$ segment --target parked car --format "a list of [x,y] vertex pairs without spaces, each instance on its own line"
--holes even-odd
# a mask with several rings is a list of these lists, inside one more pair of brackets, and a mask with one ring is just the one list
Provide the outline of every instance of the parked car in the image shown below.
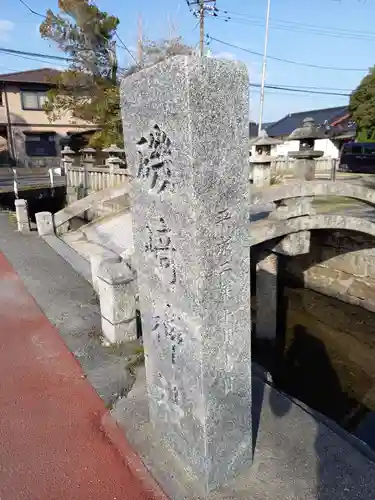
[[345,143],[341,151],[339,162],[338,170],[342,172],[369,173],[375,174],[375,143],[367,143],[369,142],[358,143],[353,141],[351,142]]

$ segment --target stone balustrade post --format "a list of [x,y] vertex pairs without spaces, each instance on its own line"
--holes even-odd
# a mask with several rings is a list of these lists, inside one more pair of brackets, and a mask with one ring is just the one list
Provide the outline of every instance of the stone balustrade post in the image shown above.
[[66,183],[66,193],[67,205],[77,200],[77,192],[76,188],[72,183],[72,173],[71,169],[73,165],[75,152],[68,146],[65,146],[61,152],[62,157],[61,162],[62,175],[65,175]]
[[53,215],[51,212],[45,211],[43,212],[39,212],[35,215],[38,233],[41,236],[53,235],[55,231],[54,230]]
[[95,285],[98,291],[100,304],[102,331],[108,342],[117,343],[135,340],[137,336],[136,302],[137,288],[136,274],[131,267],[129,262],[122,260],[118,257],[113,257],[102,260],[98,267]]
[[68,177],[69,171],[73,164],[75,152],[68,146],[64,146],[64,147],[61,152],[61,175],[65,175],[68,180]]
[[84,169],[83,176],[83,196],[87,196],[91,187],[89,184],[89,180],[88,171],[94,167],[96,163],[95,155],[96,151],[94,148],[87,147],[80,150],[81,156],[81,165]]
[[110,185],[113,186],[115,185],[114,171],[120,168],[123,163],[121,156],[124,152],[124,150],[117,147],[117,146],[113,144],[109,147],[102,150],[109,155],[105,163],[109,167],[110,175]]
[[18,231],[23,232],[28,232],[31,230],[29,217],[27,200],[23,199],[16,199],[15,202],[16,217],[17,223],[17,227]]

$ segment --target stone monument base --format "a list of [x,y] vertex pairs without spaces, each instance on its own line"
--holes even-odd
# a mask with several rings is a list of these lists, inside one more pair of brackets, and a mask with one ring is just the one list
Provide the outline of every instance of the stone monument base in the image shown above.
[[253,379],[253,401],[252,406],[255,448],[253,465],[223,487],[206,495],[193,475],[189,473],[160,439],[149,421],[144,373],[138,373],[137,381],[131,392],[116,405],[112,413],[125,433],[128,441],[169,498],[175,500],[285,500],[322,500],[343,499],[348,500],[374,498],[375,490],[375,454],[362,442],[348,434],[331,421],[283,395],[269,386],[255,368],[256,373]]

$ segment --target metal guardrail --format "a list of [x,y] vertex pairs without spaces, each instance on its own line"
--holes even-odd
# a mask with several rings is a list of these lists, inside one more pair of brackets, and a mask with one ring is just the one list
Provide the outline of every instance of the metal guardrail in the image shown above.
[[23,168],[0,168],[0,193],[14,192],[16,198],[18,198],[20,191],[36,189],[60,187],[65,185],[65,177],[61,175],[61,169],[55,168],[37,168],[33,169]]

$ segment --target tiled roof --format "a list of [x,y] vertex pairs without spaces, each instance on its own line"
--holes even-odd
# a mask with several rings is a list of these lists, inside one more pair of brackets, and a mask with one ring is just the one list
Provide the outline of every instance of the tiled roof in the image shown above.
[[59,71],[51,68],[40,68],[42,69],[33,70],[11,73],[4,74],[0,74],[0,82],[17,83],[28,83],[43,84],[47,84],[51,83],[53,79],[57,77],[60,73]]
[[303,120],[308,117],[312,117],[317,125],[330,125],[349,112],[347,106],[340,106],[342,107],[337,107],[314,110],[312,110],[289,114],[280,120],[272,124],[266,128],[267,134],[271,137],[278,137],[291,134],[292,131],[301,126]]

